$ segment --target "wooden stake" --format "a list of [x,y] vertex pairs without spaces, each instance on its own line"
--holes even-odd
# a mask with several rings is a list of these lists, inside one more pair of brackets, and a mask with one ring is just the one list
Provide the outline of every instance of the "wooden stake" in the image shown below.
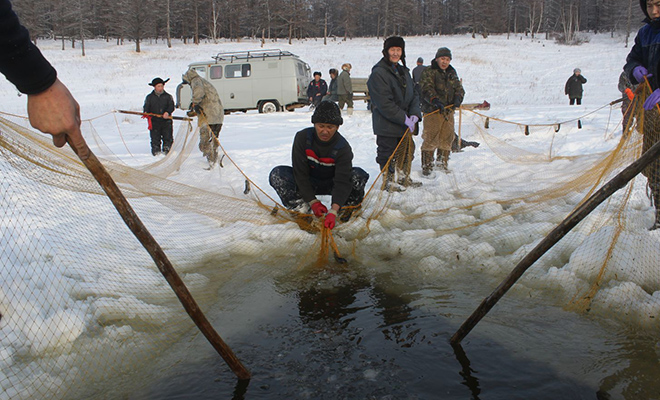
[[523,258],[507,277],[477,308],[450,339],[450,344],[459,344],[476,325],[494,306],[499,300],[517,281],[524,273],[535,262],[599,205],[636,176],[648,165],[660,157],[660,142],[657,142],[637,160],[632,163],[608,182],[575,210],[540,242],[527,256]]
[[[103,189],[115,207],[126,224],[150,255],[160,271],[174,291],[186,311],[200,330],[240,380],[249,380],[251,376],[250,372],[245,368],[232,351],[215,330],[203,313],[162,249],[138,217],[110,175],[90,149],[90,157],[82,161]],[[72,149],[77,150],[69,143]]]

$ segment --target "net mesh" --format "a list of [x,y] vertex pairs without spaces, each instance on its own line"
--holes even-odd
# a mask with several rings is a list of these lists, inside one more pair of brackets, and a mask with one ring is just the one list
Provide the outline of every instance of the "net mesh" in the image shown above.
[[[116,156],[94,129],[98,119],[83,122],[86,139],[173,264],[203,310],[213,304],[219,287],[229,281],[232,274],[256,260],[265,264],[294,259],[299,266],[328,264],[342,258],[376,268],[381,263],[396,260],[434,279],[467,270],[497,282],[575,208],[658,139],[658,112],[641,109],[649,90],[641,86],[635,99],[622,110],[619,102],[576,120],[537,125],[507,121],[477,110],[461,110],[457,115],[459,136],[475,138],[489,150],[472,153],[470,148],[450,154],[448,174],[436,169],[420,188],[403,181],[398,190],[387,190],[387,173],[371,179],[363,203],[330,233],[312,214],[289,211],[249,176],[220,143],[223,185],[212,188],[185,178],[185,168],[192,157],[198,157],[199,129],[188,122],[180,124],[170,154],[149,165],[134,165]],[[193,324],[147,253],[133,237],[95,180],[68,148],[56,149],[46,136],[33,132],[24,118],[5,114],[0,120],[0,368],[0,398],[16,399],[82,397],[111,393],[111,385],[93,384],[100,377],[122,377],[149,364],[169,346],[194,332]],[[547,296],[548,303],[657,331],[660,306],[659,231],[648,231],[657,216],[648,194],[653,193],[659,161],[602,204],[529,269],[510,294]],[[621,136],[612,151],[587,154],[557,154],[556,142],[569,140],[560,130],[579,123],[602,126],[602,141]],[[415,167],[413,139],[408,133],[393,156],[396,183]],[[118,118],[113,112],[98,118]]]

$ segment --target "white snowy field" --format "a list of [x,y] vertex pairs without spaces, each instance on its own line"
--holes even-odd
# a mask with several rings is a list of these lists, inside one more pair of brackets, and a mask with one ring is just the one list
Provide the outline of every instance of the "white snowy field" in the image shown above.
[[[406,38],[407,63],[411,70],[417,57],[423,57],[427,65],[439,47],[449,47],[453,54],[452,64],[463,81],[466,103],[490,102],[492,108],[484,113],[492,117],[525,124],[553,124],[574,119],[620,98],[617,82],[627,54],[623,36],[586,35],[587,42],[579,46],[560,46],[553,41],[522,36],[494,36],[473,39],[469,36],[417,37]],[[70,344],[83,337],[96,320],[135,319],[122,313],[144,303],[135,299],[141,289],[131,288],[134,272],[104,287],[103,273],[86,267],[75,270],[76,279],[90,284],[84,288],[89,298],[74,307],[66,300],[55,301],[45,309],[37,309],[49,292],[42,284],[25,283],[31,290],[22,303],[2,304],[3,292],[16,287],[16,282],[0,281],[0,337],[0,383],[4,384],[0,399],[19,392],[28,399],[30,381],[49,381],[41,374],[54,375],[44,365],[14,371],[25,356],[23,348],[30,348],[29,354],[36,358],[70,351]],[[171,49],[164,43],[143,43],[139,55],[131,42],[121,46],[98,40],[86,42],[86,57],[82,57],[79,49],[61,49],[61,42],[40,41],[39,46],[81,105],[82,119],[91,119],[117,109],[140,111],[153,77],[171,78],[165,89],[172,94],[190,62],[205,60],[220,52],[259,49],[260,42],[248,40],[190,45],[175,42]],[[222,146],[243,171],[272,198],[278,198],[268,184],[268,174],[275,165],[290,164],[291,141],[295,132],[310,125],[311,112],[304,107],[291,112],[260,114],[255,111],[226,115],[221,135]],[[329,81],[328,70],[348,61],[353,65],[352,77],[368,77],[372,66],[381,58],[382,38],[362,38],[345,41],[313,39],[288,43],[283,40],[266,44],[264,48],[288,50],[296,54]],[[641,282],[631,278],[608,292],[609,304],[615,305],[631,296],[623,287],[632,285],[637,303],[649,305],[639,318],[658,313],[660,284],[656,268],[660,235],[646,231],[650,216],[648,205],[640,199],[634,205],[643,215],[626,234],[630,238],[616,246],[620,254],[633,255],[641,248],[652,250],[652,257],[638,265],[645,277]],[[577,156],[611,151],[620,141],[620,110],[610,115],[607,107],[590,117],[579,131],[574,123],[566,124],[553,139],[552,155]],[[117,114],[92,121],[99,136],[115,155],[129,165],[144,166],[158,159],[151,156],[146,122],[138,117]],[[237,243],[223,242],[222,254],[250,258],[250,248],[269,247],[274,255],[304,254],[309,241],[300,242],[296,224],[253,227],[249,235],[237,235],[236,240],[249,245],[239,249]],[[370,114],[364,102],[356,102],[354,115],[345,117],[340,132],[350,141],[355,155],[354,165],[364,168],[374,180],[378,173]],[[204,158],[192,156],[172,179],[207,191],[223,193],[230,187],[241,187],[242,177],[227,174],[221,169],[206,171]],[[451,166],[456,176],[483,176],[484,181],[506,173],[509,166],[496,163],[487,145],[482,144],[478,149],[468,149],[470,157],[452,156]],[[188,284],[204,286],[208,278],[194,265],[197,259],[175,243],[191,233],[172,221],[159,230],[156,238],[167,238],[166,251],[183,266]],[[397,227],[394,215],[388,214],[374,230],[374,236],[363,243],[386,252],[400,247],[400,242],[429,240],[428,221],[421,220],[401,236],[384,232],[388,226]],[[510,240],[496,248],[482,240],[461,255],[464,260],[529,250],[539,237]],[[4,79],[0,83],[0,112],[26,115],[26,100]],[[565,270],[551,269],[541,281],[541,286],[579,286],[582,274],[590,275],[594,271],[574,271],[571,263]],[[577,66],[588,80],[582,106],[569,106],[563,85]],[[548,148],[548,135],[531,136],[522,144],[523,133],[513,128],[498,137],[539,153]],[[48,219],[48,225],[66,225],[73,219],[86,215],[88,211],[71,207],[65,215],[47,210],[34,212]],[[432,201],[449,201],[443,190],[443,175],[424,180],[423,195]],[[447,271],[433,254],[419,256],[420,269],[437,278]],[[154,292],[163,290],[156,274],[145,267],[123,266],[128,270],[140,271],[146,282],[153,282]],[[99,225],[116,220],[116,214],[109,208],[85,217]],[[533,229],[543,230],[559,221],[538,215],[528,216]],[[495,201],[499,192],[506,191],[508,187],[491,187],[485,183],[478,191],[485,199]],[[524,168],[507,181],[518,186],[534,186]],[[154,307],[143,309],[143,320],[152,315],[171,319],[171,309]],[[109,247],[102,236],[89,237],[87,232],[79,233],[89,244]],[[35,316],[31,325],[12,326],[22,312]],[[72,272],[55,267],[48,278],[67,280]],[[132,247],[130,237],[125,244],[112,244],[119,249],[128,248],[145,259],[141,249]],[[465,120],[464,139],[481,141]],[[466,239],[448,235],[437,240],[453,243],[454,248]],[[502,214],[501,208],[484,206],[481,216]],[[483,267],[496,276],[502,276],[502,266],[494,265]],[[214,233],[207,233],[196,245],[213,244]],[[569,213],[579,199],[566,199],[565,214]],[[11,257],[0,254],[0,266],[13,265]],[[418,156],[413,167],[413,178],[421,179]],[[573,249],[562,248],[559,258],[569,258]],[[2,222],[17,223],[5,209]],[[128,293],[122,299],[113,299],[113,290]],[[158,220],[157,212],[146,212],[146,219]],[[558,163],[557,170],[573,166],[567,161]],[[50,324],[59,326],[55,333],[44,327]],[[7,245],[10,236],[0,239],[0,244]],[[11,279],[30,279],[20,273]],[[405,211],[405,199],[396,204]],[[77,286],[72,297],[82,296]],[[76,323],[61,323],[65,317]],[[53,388],[62,382],[53,378]],[[241,329],[233,326],[229,335]],[[457,222],[438,218],[441,223]],[[123,330],[115,335],[131,335]],[[180,109],[174,115],[186,115]],[[424,210],[412,209],[411,214]],[[32,268],[42,268],[26,262]]]

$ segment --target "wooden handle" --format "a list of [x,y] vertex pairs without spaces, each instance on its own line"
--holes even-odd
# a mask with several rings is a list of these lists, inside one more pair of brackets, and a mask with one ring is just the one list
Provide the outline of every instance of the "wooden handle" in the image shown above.
[[[203,313],[162,249],[138,217],[110,175],[90,149],[89,157],[82,161],[103,189],[115,207],[126,224],[150,255],[165,278],[179,299],[184,308],[196,325],[240,380],[249,380],[251,376],[250,372],[245,368],[232,351],[215,330]],[[69,143],[72,149],[77,153],[75,148]]]

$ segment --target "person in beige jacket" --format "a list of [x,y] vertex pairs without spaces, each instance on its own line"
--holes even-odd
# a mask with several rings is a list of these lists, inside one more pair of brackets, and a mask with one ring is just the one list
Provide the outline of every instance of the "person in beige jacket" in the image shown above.
[[216,89],[211,83],[204,79],[193,69],[189,69],[182,77],[183,81],[191,86],[192,92],[192,100],[190,116],[198,115],[198,125],[200,129],[200,136],[199,149],[207,159],[209,164],[209,169],[215,165],[218,159],[219,133],[222,127],[224,119],[224,109]]

